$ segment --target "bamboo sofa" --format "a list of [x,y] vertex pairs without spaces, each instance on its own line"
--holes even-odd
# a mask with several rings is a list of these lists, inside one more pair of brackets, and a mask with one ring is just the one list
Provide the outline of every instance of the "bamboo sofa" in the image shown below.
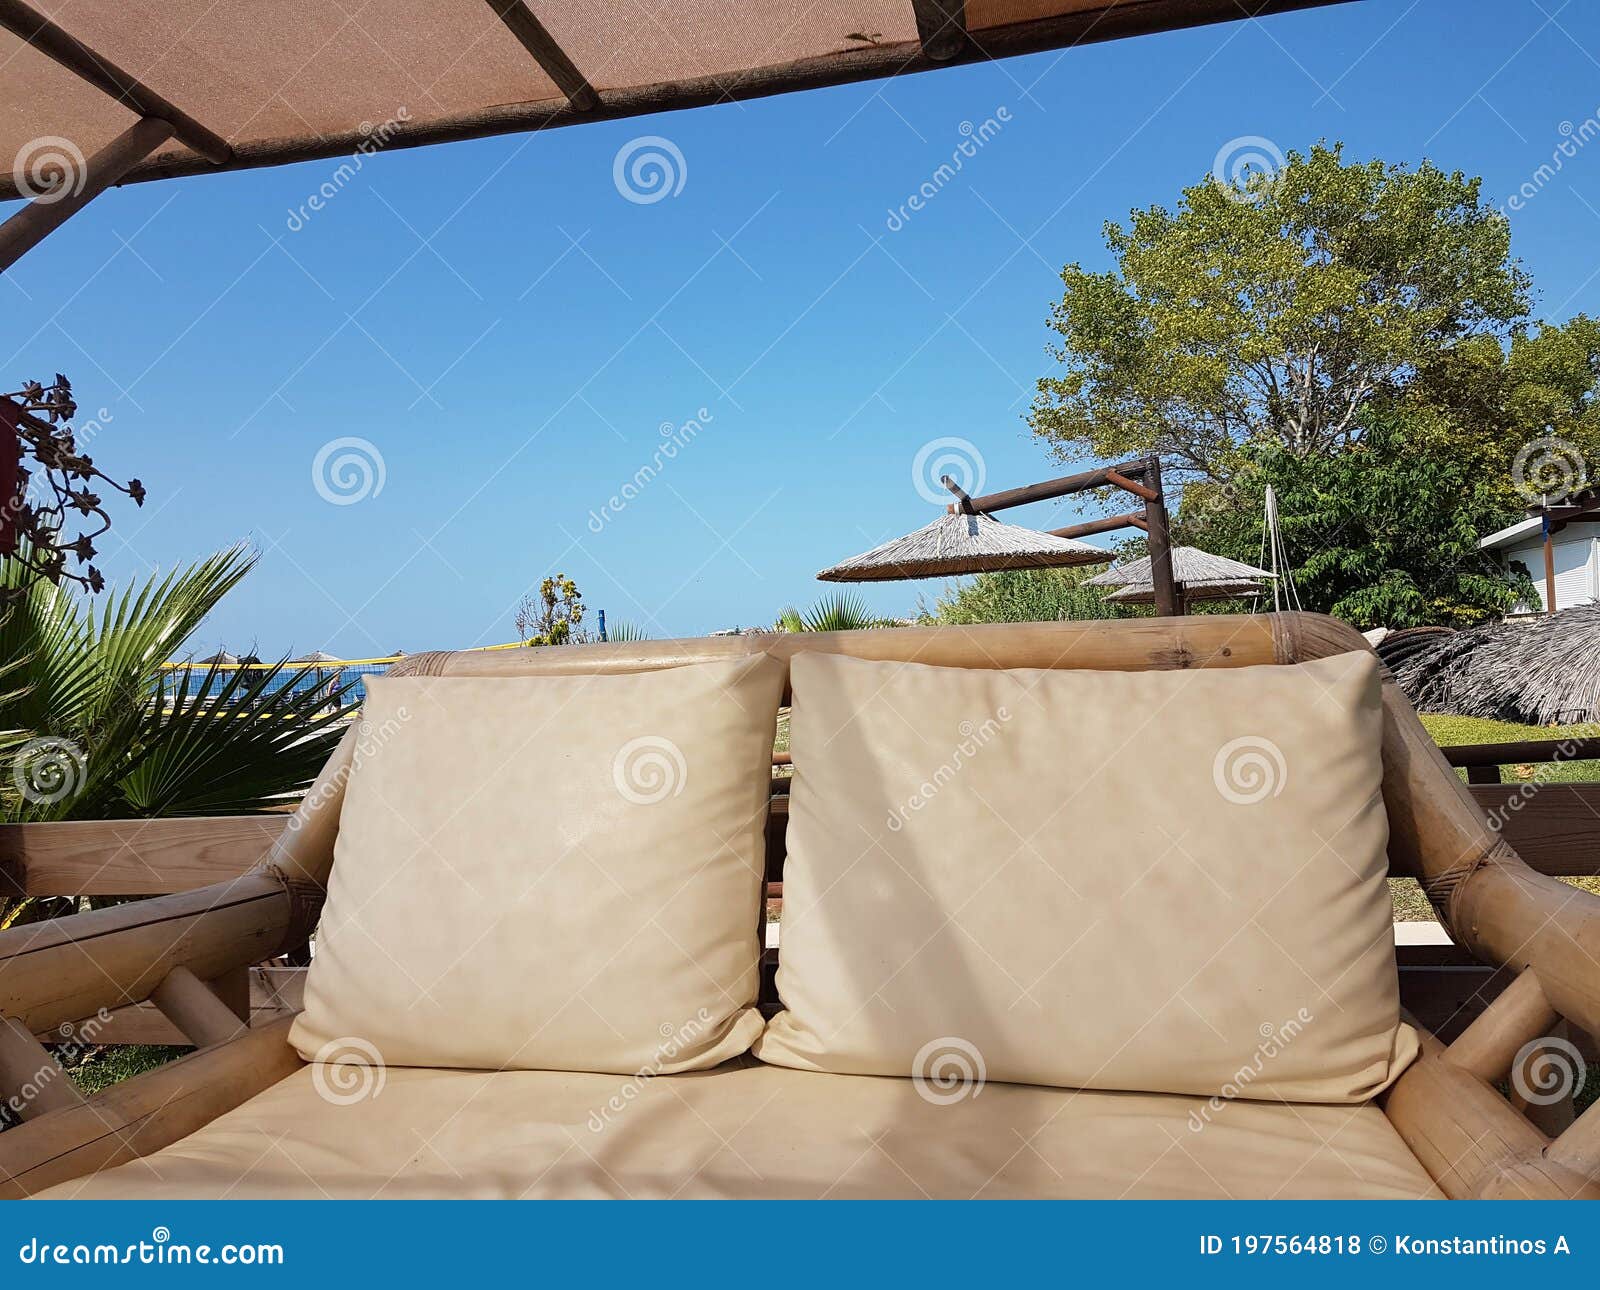
[[[450,1126],[421,1124],[435,1071],[388,1071],[388,1089],[351,1114],[377,1116],[356,1134],[390,1139],[390,1173],[333,1187],[341,1150],[315,1142],[339,1108],[303,1092],[306,1065],[288,1043],[289,1018],[250,1029],[207,983],[303,944],[320,918],[352,753],[348,739],[323,770],[290,827],[251,873],[227,883],[0,933],[0,1093],[30,1084],[21,1125],[0,1135],[0,1192],[8,1197],[183,1194],[184,1183],[163,1183],[172,1151],[225,1168],[229,1152],[268,1156],[284,1135],[308,1140],[295,1160],[300,1194],[426,1194],[405,1181],[429,1170],[443,1194],[497,1194],[435,1159]],[[1421,1180],[1416,1192],[1455,1198],[1600,1198],[1600,1106],[1550,1140],[1498,1090],[1519,1050],[1563,1020],[1600,1034],[1600,899],[1532,871],[1488,824],[1386,675],[1383,687],[1383,781],[1392,874],[1418,878],[1453,937],[1481,960],[1514,973],[1510,986],[1448,1046],[1424,1032],[1419,1056],[1363,1115],[1362,1133],[1386,1135],[1394,1166]],[[1320,615],[1286,614],[764,636],[507,652],[418,654],[397,666],[408,674],[464,676],[638,672],[765,651],[786,661],[806,651],[981,669],[1021,667],[1143,671],[1301,663],[1367,648],[1351,628]],[[807,1102],[747,1091],[721,1119],[703,1095],[719,1078],[735,1089],[763,1077],[747,1057],[735,1071],[656,1079],[658,1115],[641,1103],[602,1146],[587,1145],[581,1124],[557,1125],[548,1161],[534,1161],[512,1194],[577,1167],[565,1194],[672,1194],[703,1169],[677,1154],[686,1118],[720,1141],[721,1164],[683,1194],[786,1194],[782,1163],[808,1139],[843,1131],[854,1154],[936,1151],[939,1134],[962,1133],[960,1118],[895,1090],[903,1081],[832,1075],[786,1077],[868,1085],[857,1101],[807,1123]],[[885,1161],[875,1185],[826,1194],[985,1194],[985,1180],[1032,1156],[1033,1131],[1065,1124],[1114,1153],[1118,1138],[1096,1138],[1093,1125],[1135,1113],[1142,1104],[1114,1094],[1067,1096],[1042,1115],[1030,1089],[992,1084],[960,1111],[971,1119],[953,1159],[959,1176],[940,1189],[906,1172],[904,1157]],[[53,1062],[38,1040],[96,1013],[149,999],[196,1045],[193,1054],[85,1099],[65,1080],[40,1079]],[[511,1074],[483,1074],[448,1119],[471,1118],[477,1101],[504,1127],[507,1116],[575,1120],[616,1077]],[[1262,1169],[1277,1169],[1272,1143],[1297,1133],[1338,1137],[1315,1109],[1256,1105],[1224,1130],[1235,1150],[1264,1152]],[[1119,1195],[1132,1191],[1149,1162],[1102,1160],[1077,1194]],[[1206,1194],[1207,1160],[1189,1170],[1201,1183],[1173,1194]],[[762,976],[763,1011],[777,1005],[770,974]],[[1040,1192],[1062,1192],[1036,1168]],[[1359,1149],[1341,1167],[1360,1173]],[[887,1151],[888,1124],[903,1130]],[[1022,1131],[1007,1116],[1033,1117]]]

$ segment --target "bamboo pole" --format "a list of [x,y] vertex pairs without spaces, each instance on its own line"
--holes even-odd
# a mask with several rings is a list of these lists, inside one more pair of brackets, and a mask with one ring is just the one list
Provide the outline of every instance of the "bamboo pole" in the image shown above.
[[174,136],[173,126],[167,121],[149,117],[139,120],[88,159],[80,176],[67,171],[62,189],[40,194],[0,226],[0,272],[9,269],[26,253],[108,187],[120,180],[132,167]]

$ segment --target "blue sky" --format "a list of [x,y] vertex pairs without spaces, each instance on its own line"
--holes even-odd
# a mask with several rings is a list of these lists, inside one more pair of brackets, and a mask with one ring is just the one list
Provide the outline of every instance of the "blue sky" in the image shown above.
[[[290,219],[337,168],[332,161],[132,187],[106,194],[5,276],[10,379],[69,373],[86,413],[110,413],[91,450],[111,474],[141,476],[151,495],[144,513],[121,506],[102,566],[115,582],[187,561],[243,538],[261,549],[261,563],[195,642],[276,656],[321,648],[350,656],[508,641],[516,600],[556,569],[577,579],[589,604],[663,637],[771,621],[781,607],[823,595],[816,570],[933,518],[912,473],[920,449],[943,436],[976,444],[991,491],[1062,473],[1022,421],[1035,379],[1048,369],[1046,319],[1064,262],[1105,265],[1101,225],[1203,178],[1229,141],[1257,135],[1283,150],[1342,139],[1353,156],[1436,163],[1480,175],[1497,205],[1513,194],[1600,105],[1600,12],[1582,0],[1369,0],[1328,9],[717,108],[373,156],[321,211]],[[1600,311],[1600,142],[1571,160],[1512,216],[1516,251],[1535,278],[1542,317]],[[612,175],[616,156],[640,136],[661,136],[682,155],[681,191],[648,204],[623,199]],[[341,437],[368,440],[381,459],[382,486],[352,504],[330,504],[313,477],[319,451]],[[999,126],[919,213],[888,219],[984,121]],[[607,506],[674,429],[704,416],[703,426],[620,511]],[[936,582],[867,588],[882,613],[908,613]],[[1045,527],[1057,513],[1043,505],[1010,517]]]

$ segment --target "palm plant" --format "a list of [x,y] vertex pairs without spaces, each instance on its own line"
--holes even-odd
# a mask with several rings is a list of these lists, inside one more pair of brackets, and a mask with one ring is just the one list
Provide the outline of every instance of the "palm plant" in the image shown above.
[[[0,560],[0,589],[14,592],[0,623],[0,819],[10,822],[260,812],[281,804],[309,784],[339,737],[338,712],[325,689],[292,686],[280,665],[225,673],[201,665],[172,672],[162,668],[254,564],[255,555],[238,546],[185,568],[107,596],[102,611],[72,590],[36,580],[21,560]],[[0,902],[0,928],[18,920],[32,902]],[[176,675],[181,683],[179,702],[166,702],[164,679]]]
[[871,613],[863,597],[859,593],[841,592],[825,597],[804,613],[793,606],[782,610],[775,626],[777,630],[788,632],[818,632],[855,630],[894,626],[898,625],[894,620],[882,618]]

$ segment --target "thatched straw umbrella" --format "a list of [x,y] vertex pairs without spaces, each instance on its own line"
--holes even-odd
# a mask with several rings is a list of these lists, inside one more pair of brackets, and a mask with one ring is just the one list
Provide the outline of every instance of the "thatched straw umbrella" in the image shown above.
[[1574,724],[1600,720],[1600,604],[1574,607],[1530,621],[1505,622],[1442,636],[1395,667],[1396,681],[1418,710],[1504,720],[1533,725]]
[[[1262,593],[1262,581],[1275,578],[1270,571],[1206,552],[1198,548],[1179,545],[1172,550],[1174,579],[1185,602],[1235,598],[1250,598]],[[1123,603],[1154,603],[1154,589],[1150,558],[1146,556],[1105,571],[1086,581],[1087,586],[1118,588],[1106,598]]]
[[919,530],[849,558],[817,575],[820,580],[840,582],[886,581],[1023,569],[1076,566],[1108,562],[1113,554],[1085,543],[999,522],[982,513],[945,514]]

